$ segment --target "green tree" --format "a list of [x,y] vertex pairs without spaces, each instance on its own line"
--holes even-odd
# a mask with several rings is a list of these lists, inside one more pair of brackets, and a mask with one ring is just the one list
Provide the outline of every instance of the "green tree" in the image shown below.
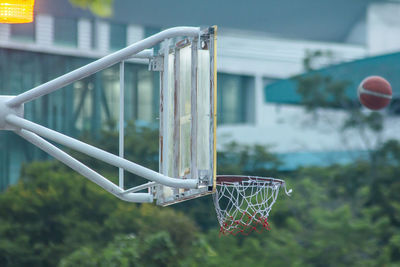
[[[380,266],[400,263],[399,240],[399,196],[400,182],[397,178],[399,173],[399,143],[392,141],[381,148],[377,153],[383,158],[379,168],[379,174],[373,187],[363,181],[369,172],[367,162],[356,162],[351,165],[300,169],[295,172],[285,174],[285,179],[295,190],[291,198],[281,195],[270,214],[271,231],[247,236],[219,236],[217,223],[214,218],[214,226],[200,232],[190,217],[193,213],[188,212],[182,213],[170,208],[159,208],[152,205],[139,205],[122,202],[60,164],[48,163],[38,163],[25,167],[20,183],[0,195],[0,266],[28,265],[41,266],[109,266],[113,264],[120,266],[244,266]],[[211,203],[201,216],[216,218]],[[226,169],[234,168],[226,163]]]
[[109,243],[106,247],[96,251],[91,247],[83,247],[74,252],[62,259],[59,265],[60,267],[79,266],[102,266],[106,267],[113,266],[176,266],[202,266],[211,262],[210,257],[215,256],[203,237],[199,237],[192,245],[192,249],[190,254],[180,255],[179,251],[181,248],[174,243],[169,233],[164,231],[161,231],[146,235],[142,238],[132,235],[117,236],[114,240]]
[[[370,194],[369,185],[361,185],[352,192],[347,190],[346,179],[349,183],[355,177],[367,173],[369,169],[362,169],[364,172],[359,173],[359,166],[354,165],[350,166],[335,166],[327,168],[305,168],[295,173],[287,180],[295,190],[293,196],[289,199],[281,195],[270,214],[271,231],[260,235],[256,234],[243,237],[225,237],[217,238],[217,231],[210,231],[209,237],[209,243],[213,245],[217,254],[211,266],[223,265],[232,266],[346,266],[382,266],[397,262],[395,254],[390,254],[397,250],[396,243],[396,231],[397,227],[391,223],[388,215],[383,213],[375,217],[376,212],[386,210],[381,206],[368,206]],[[342,177],[344,172],[348,173],[347,177]]]
[[113,13],[113,6],[114,0],[70,0],[70,2],[74,5],[79,7],[83,9],[88,9],[95,14],[101,17],[110,17]]
[[218,174],[245,174],[259,176],[274,176],[282,163],[277,156],[269,151],[270,147],[257,144],[253,145],[243,145],[236,142],[232,142],[225,145],[217,154],[217,168]]
[[63,259],[60,263],[60,267],[77,266],[118,266],[125,267],[132,266],[173,266],[174,262],[176,264],[177,249],[168,232],[157,232],[147,236],[141,240],[134,235],[118,236],[103,249],[96,251],[89,247],[83,247]]
[[[159,132],[157,128],[144,126],[140,127],[133,122],[129,122],[125,130],[124,149],[124,157],[129,160],[136,163],[156,171],[158,171],[159,165],[158,157],[159,159]],[[107,130],[102,132],[98,140],[91,138],[90,133],[85,133],[79,138],[84,142],[95,146],[118,156],[118,146],[119,134],[117,130]],[[98,160],[74,151],[68,152],[77,159],[92,168],[100,171],[116,183],[118,179],[118,169],[115,167]],[[125,172],[125,188],[127,188],[148,182],[144,178],[128,172]],[[115,129],[113,126],[111,129]]]
[[[357,100],[350,99],[346,93],[349,84],[345,81],[335,80],[328,76],[324,76],[315,71],[298,79],[298,92],[303,96],[303,103],[310,112],[318,119],[318,114],[321,108],[337,108],[348,115],[337,132],[344,133],[351,129],[356,130],[364,144],[370,160],[363,162],[356,162],[351,166],[338,168],[342,175],[336,174],[334,186],[340,189],[330,191],[337,204],[339,200],[345,205],[350,204],[352,208],[351,212],[356,212],[356,218],[368,217],[367,222],[374,227],[369,236],[373,236],[379,244],[376,249],[380,252],[380,256],[376,255],[376,264],[381,266],[385,262],[399,262],[399,250],[397,244],[397,233],[399,225],[398,215],[399,199],[394,191],[400,189],[396,178],[399,172],[400,161],[398,161],[399,151],[398,141],[393,140],[385,141],[383,137],[384,123],[384,118],[381,112],[363,112]],[[312,55],[306,62],[306,69],[311,70]],[[330,171],[332,175],[337,171]]]
[[[31,164],[24,167],[20,182],[0,195],[0,266],[153,266],[374,266],[396,266],[400,264],[400,198],[398,193],[400,189],[400,143],[396,141],[385,142],[375,151],[377,159],[376,176],[371,175],[368,161],[357,161],[345,166],[337,165],[326,167],[301,168],[292,172],[279,171],[279,160],[263,146],[246,146],[233,143],[218,153],[219,173],[250,174],[283,178],[295,190],[291,199],[281,193],[270,214],[271,231],[247,236],[220,236],[210,196],[181,203],[170,208],[160,208],[150,204],[140,205],[121,201],[61,164],[52,162]],[[130,153],[140,161],[140,155],[133,150],[154,146],[154,151],[146,155],[146,163],[156,166],[158,157],[156,140],[151,137],[158,131],[152,129],[131,129],[134,133],[127,136]],[[117,136],[110,131],[102,141],[102,147],[115,152]],[[94,161],[89,163],[95,165],[97,171],[112,172],[105,165]],[[146,137],[140,137],[140,133],[146,133]]]
[[89,181],[58,163],[36,163],[24,168],[20,182],[6,190],[0,197],[0,266],[9,266],[27,265],[34,266],[56,266],[60,259],[78,250],[82,247],[87,247],[79,255],[92,251],[97,251],[111,242],[118,235],[134,235],[144,242],[155,245],[156,241],[148,238],[154,234],[153,238],[159,238],[165,245],[171,247],[171,251],[178,259],[183,258],[191,252],[192,244],[196,239],[197,228],[194,222],[183,214],[168,208],[161,208],[151,205],[140,205],[123,202],[108,193]]

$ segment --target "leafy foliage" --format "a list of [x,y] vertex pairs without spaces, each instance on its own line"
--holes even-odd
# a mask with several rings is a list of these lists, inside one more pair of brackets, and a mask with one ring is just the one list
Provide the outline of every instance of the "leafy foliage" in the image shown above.
[[[21,181],[15,186],[11,187],[0,196],[0,234],[2,238],[0,244],[0,266],[26,265],[43,266],[55,266],[61,258],[82,247],[87,247],[77,254],[81,255],[105,246],[120,234],[137,236],[141,240],[150,240],[150,234],[162,232],[168,233],[168,236],[155,234],[154,238],[159,238],[169,246],[174,245],[172,249],[177,257],[182,257],[182,254],[191,252],[189,244],[193,241],[196,227],[190,219],[182,214],[171,209],[162,209],[149,205],[138,205],[122,202],[90,182],[62,166],[52,163],[35,163],[24,169]],[[175,246],[182,248],[176,251]],[[76,253],[71,258],[76,259]]]
[[[374,152],[376,162],[374,174],[370,170],[370,161],[360,161],[344,166],[303,168],[291,173],[279,172],[279,160],[263,146],[245,146],[233,143],[218,153],[219,171],[223,173],[250,173],[263,176],[270,175],[285,179],[294,192],[290,199],[281,193],[270,214],[271,231],[259,235],[254,233],[248,236],[220,236],[211,197],[200,198],[170,207],[162,208],[147,204],[139,205],[121,201],[62,165],[54,162],[36,163],[25,166],[19,183],[0,195],[0,266],[189,266],[376,266],[395,266],[400,264],[400,198],[398,193],[400,189],[400,142],[390,140]],[[151,147],[157,140],[152,139],[155,130],[142,129],[143,139],[134,134],[128,136],[129,147],[139,148],[146,145],[134,143],[141,140]],[[102,142],[103,146],[112,151],[114,134],[110,132]],[[100,171],[109,171],[105,166],[92,161]],[[127,153],[140,160],[133,149]],[[155,150],[147,155],[157,154]],[[151,155],[145,159],[151,161]]]
[[[124,150],[124,157],[129,160],[136,163],[156,171],[158,171],[159,165],[158,161],[159,153],[158,147],[159,145],[159,130],[152,127],[142,127],[136,126],[133,122],[129,122],[125,130]],[[110,130],[108,131],[103,131],[98,140],[92,138],[90,133],[84,133],[80,140],[105,150],[113,154],[118,155],[118,145],[119,135],[117,130]],[[70,151],[70,154],[80,161],[97,170],[100,169],[112,180],[116,183],[118,175],[118,169],[103,162],[74,151]],[[128,188],[145,182],[146,180],[138,176],[128,172],[125,172],[125,187]]]
[[101,17],[110,17],[113,13],[113,4],[114,0],[70,0],[70,2],[74,5],[84,9],[88,9],[95,14]]

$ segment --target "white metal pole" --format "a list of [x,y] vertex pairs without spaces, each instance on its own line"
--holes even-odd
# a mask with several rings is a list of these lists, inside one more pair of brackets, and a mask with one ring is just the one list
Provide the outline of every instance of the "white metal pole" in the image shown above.
[[126,201],[133,202],[153,202],[153,195],[146,193],[136,193],[124,194],[123,190],[99,174],[82,163],[40,137],[35,134],[23,129],[15,132],[25,139],[49,154],[58,160],[62,162],[71,168],[109,192],[121,199]]
[[[120,64],[120,87],[119,116],[119,157],[124,158],[124,126],[125,122],[124,117],[124,61],[121,61]],[[123,189],[124,187],[124,169],[120,167],[119,170],[119,187]]]
[[154,55],[154,49],[146,49],[142,51],[130,57],[130,58],[139,59],[149,59],[153,57]]
[[196,27],[175,27],[163,31],[138,42],[116,52],[106,56],[82,67],[68,73],[16,96],[7,102],[7,105],[11,107],[15,107],[44,95],[48,94],[65,86],[73,82],[88,76],[108,67],[128,58],[137,53],[148,48],[150,48],[167,38],[171,38],[181,36],[188,36],[192,37],[197,36],[200,32],[200,28]]
[[167,127],[168,121],[169,109],[172,107],[169,107],[169,88],[169,73],[169,55],[170,39],[166,39],[163,43],[164,47],[164,64],[163,68],[164,68],[162,79],[163,78],[162,84],[161,93],[163,97],[162,110],[163,108],[162,117],[163,115],[162,122],[162,126],[160,131],[162,131],[163,143],[163,149],[159,152],[162,153],[161,158],[163,159],[161,168],[163,174],[169,174],[168,165],[169,167],[168,160],[168,150],[169,148],[165,146],[170,143],[168,130],[172,130]]
[[136,192],[144,189],[149,188],[156,185],[156,183],[154,182],[149,182],[145,184],[144,184],[128,189],[123,192],[123,194]]
[[127,171],[145,178],[152,181],[168,186],[178,188],[194,189],[198,187],[198,181],[195,179],[183,179],[173,178],[166,176],[147,168],[137,164],[95,147],[55,131],[14,115],[11,114],[6,116],[6,121],[7,123],[20,128],[28,130],[41,136],[78,151],[112,165],[123,168]]

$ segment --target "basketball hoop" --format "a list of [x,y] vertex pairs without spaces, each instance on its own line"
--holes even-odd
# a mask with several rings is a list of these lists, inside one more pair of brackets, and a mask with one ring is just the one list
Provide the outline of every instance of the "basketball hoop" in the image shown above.
[[271,230],[267,221],[271,209],[277,198],[280,187],[284,188],[286,195],[290,196],[292,189],[287,191],[285,181],[279,179],[249,176],[218,175],[216,182],[216,192],[213,196],[215,206],[218,220],[220,225],[220,233],[224,235],[229,234],[235,235],[240,234],[247,235],[253,231],[260,232],[267,230]]

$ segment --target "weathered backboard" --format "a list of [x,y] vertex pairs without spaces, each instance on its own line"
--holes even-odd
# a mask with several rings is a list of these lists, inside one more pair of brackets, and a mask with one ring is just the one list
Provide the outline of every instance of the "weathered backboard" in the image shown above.
[[202,31],[199,37],[180,40],[175,43],[165,42],[161,50],[159,63],[162,67],[160,79],[160,173],[172,177],[183,179],[199,179],[200,185],[199,189],[181,189],[158,185],[154,187],[157,204],[163,206],[194,198],[210,193],[215,190],[216,168],[216,95],[217,76],[216,63],[216,27],[211,27]]

